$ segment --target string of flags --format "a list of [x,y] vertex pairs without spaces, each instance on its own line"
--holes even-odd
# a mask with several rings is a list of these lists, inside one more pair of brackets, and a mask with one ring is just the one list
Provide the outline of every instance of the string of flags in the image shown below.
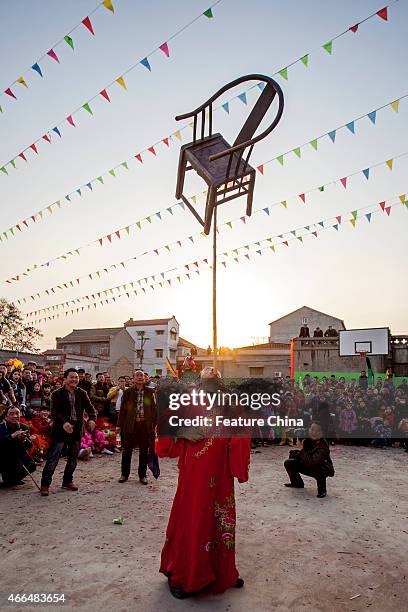
[[[144,164],[142,154],[148,153],[152,157],[158,156],[156,150],[158,142],[143,151],[116,165],[106,172],[89,180],[61,198],[52,203],[5,230],[0,231],[0,242],[14,237],[24,230],[29,229],[36,223],[51,215],[63,205],[69,205],[73,197],[81,197],[86,193],[92,192],[95,186],[104,185],[105,180],[120,177],[123,171],[128,171],[130,163],[135,160],[139,164]],[[280,165],[284,165],[285,158],[294,155],[300,159],[303,151],[306,147],[311,147],[313,151],[318,151],[318,142],[327,137],[335,145],[337,135],[340,130],[345,130],[349,133],[356,134],[356,123],[368,118],[372,125],[376,125],[377,114],[383,110],[390,107],[395,113],[399,112],[400,102],[408,97],[407,93],[373,110],[310,140],[258,165],[257,170],[263,176],[265,172],[265,166],[275,161]],[[160,141],[169,147],[172,140],[176,139],[182,141],[181,129]],[[177,203],[158,212],[156,216],[168,213],[173,214],[173,210],[177,205]],[[140,224],[144,221],[150,222],[149,216],[121,229],[126,231],[132,226]],[[195,203],[200,195],[196,194],[189,197]],[[7,169],[3,167],[0,172],[7,173]],[[104,240],[104,238],[98,238],[99,242]],[[110,241],[109,234],[105,238]],[[388,160],[391,165],[392,160]]]
[[7,98],[10,100],[17,100],[22,86],[25,90],[29,88],[30,79],[29,76],[35,76],[43,78],[47,64],[45,62],[51,61],[60,64],[60,58],[56,51],[58,46],[67,45],[73,50],[75,50],[75,44],[72,36],[74,32],[81,28],[85,28],[92,36],[95,36],[94,26],[90,18],[95,12],[101,8],[108,9],[113,15],[115,10],[112,0],[102,0],[87,16],[78,23],[64,36],[56,42],[39,58],[26,70],[7,87],[4,91],[0,93],[0,112],[4,112],[1,105],[2,98]]
[[[60,283],[39,293],[17,300],[19,305],[30,300],[37,300],[43,295],[55,294],[57,290],[68,289],[80,284],[83,279],[92,280],[99,279],[104,274],[108,274],[121,268],[125,268],[128,263],[148,255],[158,255],[170,253],[173,248],[177,249],[185,245],[194,244],[200,237],[208,238],[202,231],[190,236],[181,238],[164,245],[157,246],[134,256],[106,267]],[[217,229],[231,229],[237,223],[246,223],[255,216],[260,214],[269,216],[273,207],[282,206],[286,209],[292,200],[297,204],[301,202],[305,205],[308,196],[314,192],[323,193],[331,186],[341,185],[346,190],[350,178],[363,175],[369,181],[371,170],[378,167],[385,166],[392,169],[388,160],[374,164],[369,167],[355,171],[344,177],[339,177],[326,183],[315,186],[299,194],[288,196],[284,199],[272,203],[267,206],[262,206],[252,211],[252,218],[244,215],[219,224]],[[13,276],[5,281],[9,284],[20,281],[34,271],[46,267],[60,260],[66,260],[71,257],[80,255],[81,249],[97,244],[103,246],[103,238],[70,251],[43,264],[34,264],[33,268],[28,268],[24,273]],[[131,226],[127,226],[122,234],[120,229],[108,234],[106,244],[112,244],[113,239],[120,239],[124,236],[129,236]],[[163,221],[162,213],[158,212],[150,218],[150,224],[153,217]],[[180,202],[173,206],[185,210],[184,203]],[[391,160],[397,159],[408,155],[408,151]],[[142,229],[140,224],[137,229]]]
[[[149,61],[150,56],[158,51],[169,57],[170,53],[168,43],[171,40],[202,16],[213,18],[213,8],[223,0],[218,0],[205,11],[171,37],[151,53],[128,69],[121,75],[70,114],[54,127],[38,138],[30,145],[8,162],[0,166],[0,170],[5,174],[9,167],[16,169],[16,163],[20,158],[27,163],[29,155],[36,157],[39,153],[38,146],[42,142],[52,143],[55,138],[63,136],[63,127],[76,127],[74,118],[77,113],[85,111],[88,116],[94,114],[90,103],[102,97],[106,101],[111,102],[108,89],[119,86],[126,91],[127,87],[124,76],[140,65],[150,71],[153,70]],[[400,0],[395,0],[382,9],[371,14],[346,30],[335,36],[329,41],[317,48],[323,49],[331,56],[333,52],[333,42],[343,36],[351,32],[356,33],[360,25],[374,18],[379,18],[388,22],[388,8]],[[310,56],[314,51],[310,51],[274,73],[272,75],[288,81],[288,69],[299,63],[308,68]],[[264,83],[259,83],[231,98],[215,110],[222,108],[228,115],[230,111],[230,102],[235,99],[240,100],[243,104],[247,105],[247,92],[256,87],[263,89]],[[162,142],[167,146],[166,139],[162,139],[158,144]],[[154,153],[149,147],[146,152]],[[182,131],[178,130],[175,134]]]
[[[304,243],[304,237],[311,236],[317,238],[319,233],[326,230],[333,229],[337,232],[349,222],[354,229],[358,221],[365,219],[371,225],[372,216],[381,212],[388,218],[393,207],[403,204],[408,209],[407,195],[403,194],[398,197],[398,201],[392,202],[387,205],[387,201],[360,208],[294,229],[275,236],[270,236],[249,244],[239,246],[227,252],[218,253],[216,257],[221,257],[221,264],[225,269],[229,264],[249,261],[254,257],[268,253],[275,253],[278,247],[289,247],[289,243],[293,241]],[[202,268],[211,269],[208,258],[188,262],[179,268],[171,268],[164,271],[93,293],[70,300],[25,313],[27,318],[36,317],[43,313],[58,313],[32,321],[32,325],[62,316],[81,312],[92,307],[97,308],[98,304],[102,306],[126,295],[129,299],[131,295],[145,294],[147,289],[155,289],[159,287],[171,286],[174,281],[190,280],[195,274],[199,275]],[[69,308],[63,314],[57,311]],[[174,273],[170,278],[166,278],[170,273]]]
[[[159,53],[167,58],[171,57],[169,43],[182,33],[199,19],[203,17],[209,19],[213,19],[213,8],[223,0],[217,0],[205,11],[180,28],[165,41],[110,82],[101,90],[65,117],[53,127],[49,129],[46,133],[40,136],[30,145],[26,147],[0,168],[11,167],[16,170],[16,162],[20,159],[26,162],[29,160],[28,154],[35,155],[39,155],[39,145],[44,143],[44,141],[50,144],[57,138],[62,138],[63,134],[63,128],[69,126],[69,129],[76,127],[76,116],[81,112],[93,117],[94,111],[91,105],[97,99],[103,99],[104,103],[111,103],[110,93],[113,88],[119,87],[123,90],[127,91],[127,84],[125,80],[125,76],[138,67],[142,67],[150,72],[152,71],[151,58],[154,54]],[[17,98],[11,90],[10,90],[12,97]],[[59,61],[54,52],[55,59]]]

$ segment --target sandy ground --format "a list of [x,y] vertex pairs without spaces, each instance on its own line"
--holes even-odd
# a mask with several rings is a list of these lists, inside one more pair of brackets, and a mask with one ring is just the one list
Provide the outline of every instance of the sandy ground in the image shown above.
[[[408,578],[408,455],[400,449],[372,449],[337,446],[332,454],[337,476],[329,481],[329,497],[317,500],[314,481],[307,477],[305,490],[290,490],[281,486],[286,480],[282,462],[288,455],[288,448],[269,447],[251,455],[250,483],[236,486],[238,524],[237,555],[239,571],[246,581],[243,590],[233,589],[221,596],[204,596],[178,602],[169,594],[165,578],[158,573],[159,559],[177,476],[176,460],[161,460],[161,479],[146,486],[140,485],[135,475],[125,484],[118,484],[120,456],[101,456],[79,466],[75,477],[81,491],[74,493],[59,489],[63,464],[59,465],[50,498],[41,498],[30,481],[17,488],[0,491],[1,609],[6,609],[6,596],[10,593],[66,593],[65,610],[117,612],[125,611],[166,612],[185,610],[225,612],[274,610],[285,611],[392,611],[406,610]],[[13,605],[14,610],[59,610],[62,606],[42,605]],[[113,525],[113,518],[122,514],[126,520],[122,526]]]

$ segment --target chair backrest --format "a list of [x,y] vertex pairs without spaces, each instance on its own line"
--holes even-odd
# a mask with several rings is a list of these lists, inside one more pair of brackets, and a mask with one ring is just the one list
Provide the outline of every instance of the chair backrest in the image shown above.
[[233,146],[239,145],[243,143],[251,140],[265,115],[272,103],[277,92],[273,85],[267,84],[248,117],[245,123],[234,142]]

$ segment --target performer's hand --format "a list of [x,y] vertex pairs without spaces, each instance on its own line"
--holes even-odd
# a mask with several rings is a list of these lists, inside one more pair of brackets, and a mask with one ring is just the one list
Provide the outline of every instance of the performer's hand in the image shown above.
[[73,427],[69,422],[65,422],[63,425],[63,428],[66,433],[70,434],[72,433],[74,428]]
[[95,427],[96,426],[95,421],[91,420],[89,420],[88,425],[89,430],[92,432],[94,431]]
[[304,441],[302,440],[297,439],[296,445],[298,447],[296,448],[303,449],[303,445]]
[[11,434],[11,438],[15,439],[17,438],[19,439],[24,437],[25,435],[25,431],[23,430],[18,430]]

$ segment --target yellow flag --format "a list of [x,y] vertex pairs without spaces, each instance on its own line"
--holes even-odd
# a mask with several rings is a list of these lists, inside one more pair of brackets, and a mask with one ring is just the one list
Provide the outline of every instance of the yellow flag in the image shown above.
[[350,223],[351,223],[353,227],[355,227],[356,221],[355,219],[350,219]]
[[399,198],[402,204],[405,204],[406,197],[405,194],[403,194],[399,196]]
[[111,0],[103,0],[102,4],[103,4],[104,7],[113,12],[114,12],[114,8]]
[[17,82],[21,84],[27,88],[28,88],[28,86],[26,82],[22,76],[17,79]]
[[287,202],[286,201],[282,201],[281,203],[286,209],[287,207]]
[[392,170],[393,164],[393,159],[390,159],[386,161],[386,163],[390,170]]
[[399,101],[398,99],[394,101],[391,104],[392,109],[396,112],[398,112],[399,108]]
[[182,137],[180,131],[176,131],[174,134],[174,135],[180,142],[182,139]]
[[195,195],[193,195],[192,197],[191,195],[191,200],[195,203],[196,203],[196,199],[197,199]]
[[116,78],[116,82],[126,90],[127,89],[123,76],[122,76],[117,79]]

